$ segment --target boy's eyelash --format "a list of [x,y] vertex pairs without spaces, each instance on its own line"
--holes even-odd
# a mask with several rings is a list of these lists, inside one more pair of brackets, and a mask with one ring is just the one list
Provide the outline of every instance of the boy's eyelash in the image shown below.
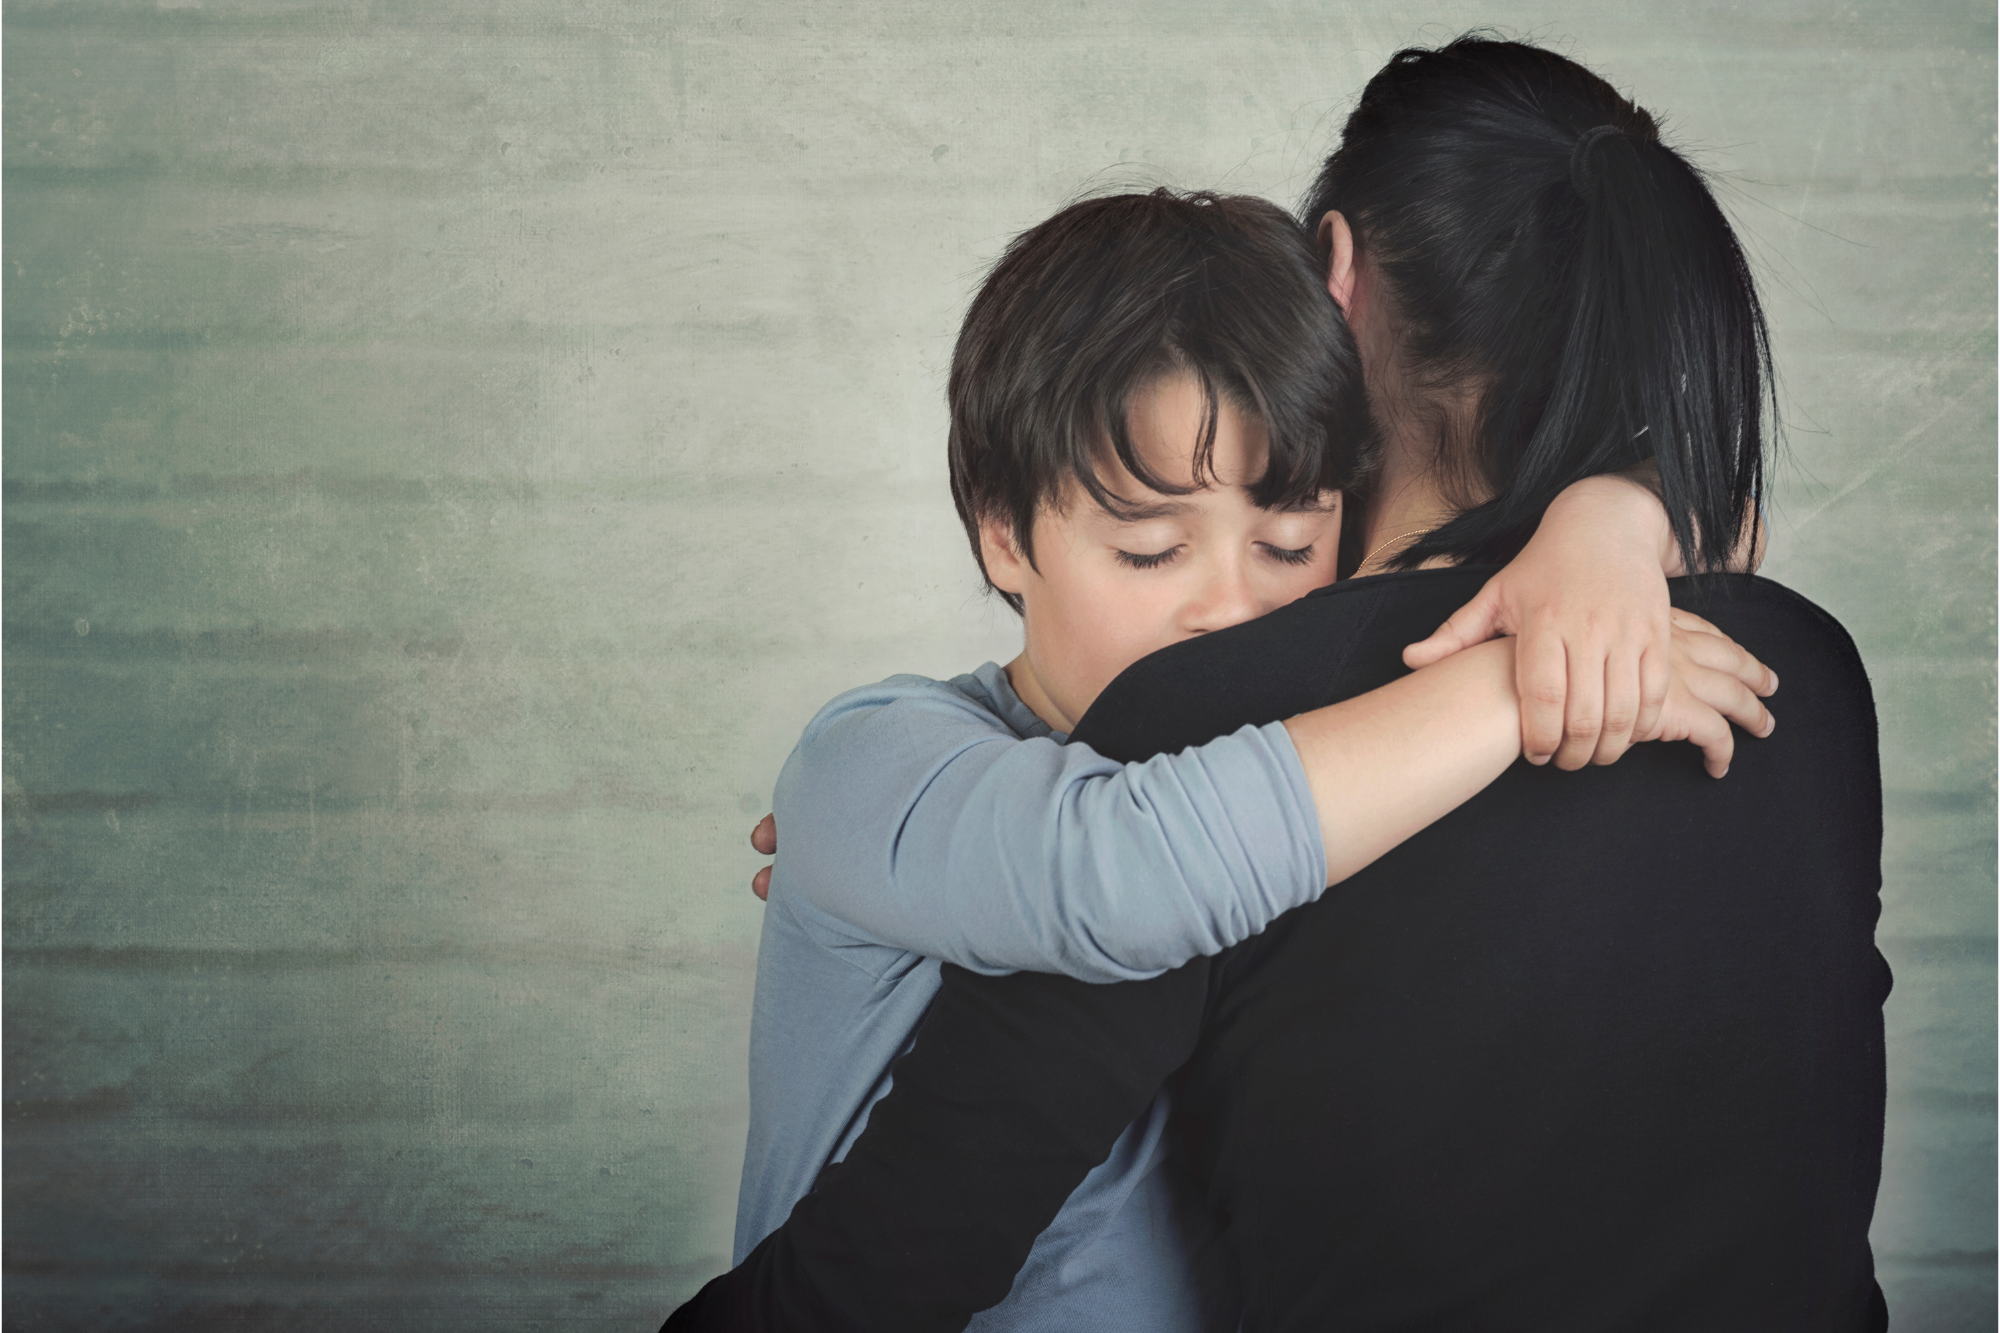
[[[1179,552],[1181,548],[1177,546],[1157,553],[1136,553],[1119,550],[1115,554],[1119,561],[1129,567],[1142,570],[1158,568],[1172,560]],[[1309,563],[1316,549],[1316,543],[1295,549],[1280,548],[1267,543],[1262,544],[1271,557],[1286,565],[1301,566]]]

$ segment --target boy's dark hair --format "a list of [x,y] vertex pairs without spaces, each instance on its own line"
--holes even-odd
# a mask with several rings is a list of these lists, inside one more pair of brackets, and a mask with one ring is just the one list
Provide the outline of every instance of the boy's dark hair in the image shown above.
[[1665,506],[1690,567],[1718,567],[1729,555],[1762,488],[1771,370],[1765,321],[1742,249],[1699,171],[1660,139],[1655,119],[1575,61],[1531,45],[1467,35],[1440,48],[1401,50],[1370,80],[1302,210],[1302,223],[1316,231],[1328,211],[1342,211],[1403,326],[1404,350],[1423,390],[1476,385],[1481,399],[1474,439],[1440,439],[1437,460],[1447,487],[1475,483],[1495,498],[1467,510],[1404,551],[1397,562],[1409,568],[1433,556],[1503,562],[1529,539],[1550,500],[1574,480],[1655,460]]
[[[1077,202],[1013,241],[974,299],[957,340],[949,382],[951,482],[955,503],[983,573],[979,529],[982,518],[1005,516],[1019,550],[1032,562],[1031,528],[1039,506],[1059,503],[1071,477],[1096,504],[1116,514],[1123,507],[1098,476],[1093,462],[1107,449],[1144,485],[1168,495],[1191,491],[1151,472],[1134,449],[1127,417],[1130,399],[1165,375],[1185,373],[1198,383],[1208,412],[1192,470],[1197,486],[1209,475],[1219,401],[1261,421],[1269,440],[1269,464],[1249,490],[1256,505],[1272,508],[1315,504],[1321,491],[1348,485],[1373,438],[1355,345],[1330,294],[1311,237],[1279,208],[1259,198],[1161,190]],[[1020,598],[1000,594],[1018,613]]]

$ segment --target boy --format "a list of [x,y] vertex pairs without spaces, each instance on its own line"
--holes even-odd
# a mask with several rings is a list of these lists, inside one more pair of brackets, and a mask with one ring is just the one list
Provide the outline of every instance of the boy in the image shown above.
[[[838,697],[810,723],[779,780],[774,804],[787,847],[771,879],[751,1035],[752,1120],[735,1239],[739,1262],[855,1139],[936,990],[940,959],[982,971],[1041,970],[1103,982],[1149,977],[1252,935],[1470,797],[1521,754],[1511,639],[1476,646],[1361,698],[1129,767],[1061,742],[1100,690],[1132,661],[1179,639],[1255,618],[1334,580],[1341,491],[1365,465],[1370,433],[1357,358],[1307,237],[1263,200],[1159,192],[1078,203],[1017,240],[981,289],[960,336],[951,379],[953,495],[986,579],[1024,618],[1024,653],[948,683],[903,676]],[[1164,1154],[1164,1095],[1130,1129],[1044,1233],[1006,1301],[974,1319],[974,1329],[1234,1328],[1236,1310],[1223,1257],[1176,1188]],[[1769,731],[1769,715],[1741,687],[1766,685],[1762,665],[1711,634],[1687,635],[1666,705],[1641,736],[1702,741],[1714,772],[1728,761],[1728,713],[1755,735]],[[1601,504],[1654,506],[1638,488],[1604,479]]]

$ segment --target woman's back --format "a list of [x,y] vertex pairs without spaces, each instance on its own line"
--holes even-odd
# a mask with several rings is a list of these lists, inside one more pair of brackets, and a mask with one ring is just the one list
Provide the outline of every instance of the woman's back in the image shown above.
[[[1252,1328],[1857,1329],[1876,1297],[1867,1234],[1879,1172],[1883,1107],[1882,1007],[1890,977],[1873,944],[1880,880],[1880,796],[1872,696],[1850,641],[1833,619],[1775,583],[1734,577],[1698,608],[1779,671],[1794,724],[1739,750],[1727,779],[1711,782],[1685,746],[1640,746],[1614,766],[1569,774],[1522,764],[1435,826],[1231,953],[1213,970],[1202,1046],[1176,1086],[1176,1128],[1242,1266]],[[1113,688],[1087,723],[1171,749],[1195,695],[1218,676],[1268,682],[1273,656],[1297,654],[1322,634],[1331,661],[1354,618],[1339,602],[1371,601],[1357,653],[1335,671],[1337,693],[1366,689],[1400,671],[1393,654],[1480,579],[1467,569],[1368,580],[1307,599],[1284,624],[1153,658],[1145,679]],[[1232,714],[1188,721],[1193,730],[1241,721]]]

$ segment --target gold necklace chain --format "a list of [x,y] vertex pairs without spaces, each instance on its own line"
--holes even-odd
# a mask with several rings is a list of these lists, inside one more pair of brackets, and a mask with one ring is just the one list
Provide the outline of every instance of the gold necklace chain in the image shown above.
[[1395,535],[1374,548],[1355,567],[1357,573],[1367,565],[1374,557],[1398,541],[1411,537],[1423,535],[1435,529],[1428,527],[1419,527]]

